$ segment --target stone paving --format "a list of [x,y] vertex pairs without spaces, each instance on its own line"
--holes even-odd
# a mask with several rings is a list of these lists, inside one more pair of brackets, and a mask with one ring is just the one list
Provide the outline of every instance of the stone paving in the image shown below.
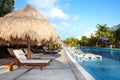
[[[49,64],[51,65],[49,65],[45,67],[44,67],[42,71],[38,68],[40,67],[34,66],[29,67],[27,66],[23,66],[18,68],[13,71],[0,74],[0,80],[35,80],[33,79],[38,80],[77,80],[67,60],[63,49],[62,51],[55,55],[56,58]],[[1,72],[1,68],[0,70]]]

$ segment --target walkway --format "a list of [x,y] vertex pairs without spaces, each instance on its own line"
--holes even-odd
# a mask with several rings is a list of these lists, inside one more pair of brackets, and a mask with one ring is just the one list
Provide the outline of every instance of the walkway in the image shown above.
[[35,66],[37,67],[28,67],[28,66],[26,67],[24,66],[14,70],[15,71],[9,72],[5,72],[7,73],[0,74],[0,80],[77,80],[70,66],[67,61],[64,51],[63,49],[60,53],[59,51],[59,54],[55,55],[56,57],[48,66],[44,67],[42,71],[40,71],[39,67]]

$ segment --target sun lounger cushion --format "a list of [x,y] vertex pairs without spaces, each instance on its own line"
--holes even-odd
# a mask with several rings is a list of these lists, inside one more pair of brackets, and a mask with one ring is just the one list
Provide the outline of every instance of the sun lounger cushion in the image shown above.
[[13,51],[15,55],[19,60],[20,62],[24,62],[28,60],[27,59],[23,51],[21,50],[13,50]]
[[21,50],[13,50],[13,52],[14,52],[16,56],[19,60],[21,63],[47,63],[51,60],[41,60],[31,59],[27,59],[26,56],[25,56],[23,51]]
[[33,59],[35,60],[29,59],[31,60],[24,61],[24,63],[47,63],[51,60],[37,60]]

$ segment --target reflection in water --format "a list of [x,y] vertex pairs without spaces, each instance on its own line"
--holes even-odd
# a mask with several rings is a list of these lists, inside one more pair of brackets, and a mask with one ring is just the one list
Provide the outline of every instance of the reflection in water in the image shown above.
[[112,57],[113,55],[113,50],[110,50],[110,53]]
[[89,52],[90,53],[97,54],[107,58],[113,59],[119,61],[120,61],[120,56],[119,58],[120,54],[120,50],[111,49],[97,48],[80,48],[81,50],[87,53]]
[[97,48],[81,48],[81,50],[85,51],[83,52],[88,52],[90,53],[102,55],[103,59],[102,57],[102,61],[94,61],[90,62],[92,61],[83,62],[79,62],[79,63],[83,68],[84,66],[84,69],[88,71],[95,79],[96,80],[120,80],[120,75],[119,77],[120,73],[120,70],[119,72],[120,68],[120,50],[109,49]]

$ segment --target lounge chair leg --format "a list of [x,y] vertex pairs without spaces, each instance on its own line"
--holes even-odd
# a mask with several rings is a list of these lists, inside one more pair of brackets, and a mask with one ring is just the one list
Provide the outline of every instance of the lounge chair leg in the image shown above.
[[11,61],[7,63],[2,64],[2,65],[6,65],[10,67],[9,70],[9,71],[13,71],[13,65],[17,62],[14,60],[12,61]]
[[40,64],[39,66],[41,71],[42,71],[43,67],[47,64]]
[[39,66],[41,71],[42,71],[43,66]]
[[8,66],[10,67],[9,70],[9,71],[13,71],[13,65],[10,65],[12,66]]
[[11,62],[8,66],[10,67],[9,71],[13,71],[13,67],[15,63],[16,62]]
[[7,64],[2,64],[8,66],[9,66],[9,71],[13,71],[13,67],[14,63],[5,63]]

